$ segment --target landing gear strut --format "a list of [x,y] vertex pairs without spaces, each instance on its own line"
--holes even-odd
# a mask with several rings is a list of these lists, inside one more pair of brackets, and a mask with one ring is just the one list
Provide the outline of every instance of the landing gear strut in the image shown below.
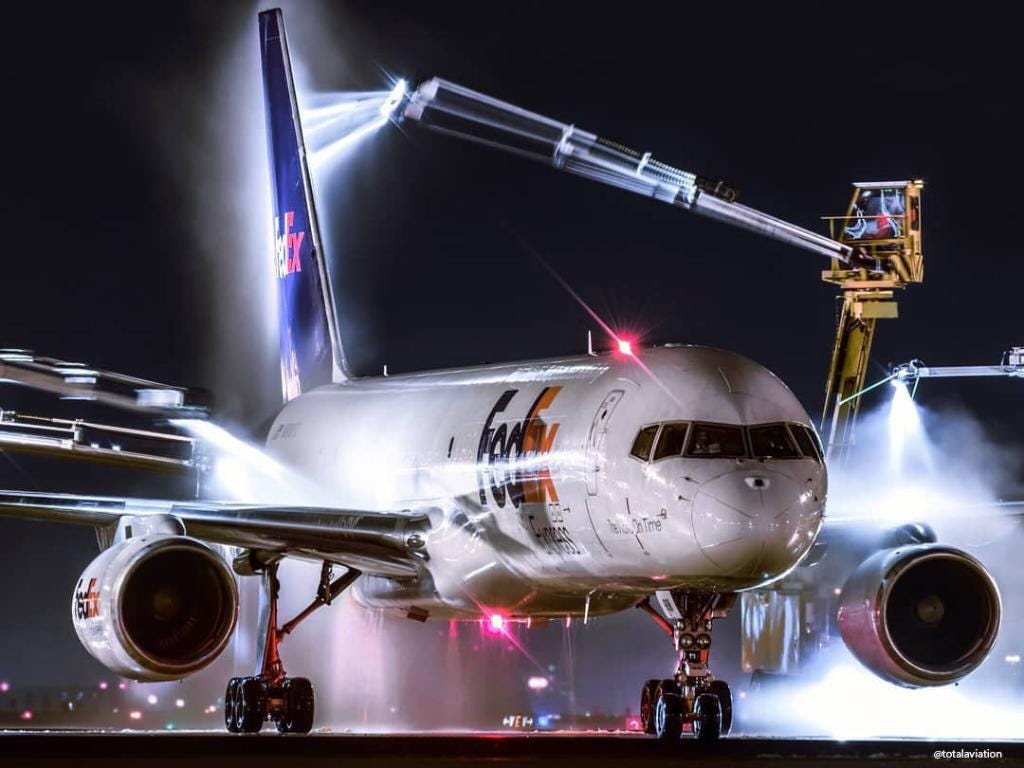
[[312,728],[315,710],[313,686],[307,678],[291,678],[287,676],[279,652],[280,642],[306,618],[323,605],[328,605],[359,577],[360,572],[349,568],[340,578],[332,579],[332,565],[324,561],[316,598],[292,620],[279,627],[277,621],[277,609],[280,585],[277,575],[279,565],[276,561],[262,566],[260,622],[264,638],[257,676],[233,678],[228,682],[224,699],[225,723],[228,731],[234,733],[259,733],[267,719],[273,721],[280,733],[308,733]]
[[644,731],[666,741],[678,741],[687,723],[697,741],[712,742],[730,731],[732,723],[732,698],[728,684],[712,677],[708,663],[713,619],[725,617],[735,601],[735,594],[684,592],[680,593],[658,592],[658,601],[669,618],[665,618],[652,606],[650,598],[636,606],[651,615],[672,638],[680,659],[673,679],[646,681],[641,696],[640,714]]

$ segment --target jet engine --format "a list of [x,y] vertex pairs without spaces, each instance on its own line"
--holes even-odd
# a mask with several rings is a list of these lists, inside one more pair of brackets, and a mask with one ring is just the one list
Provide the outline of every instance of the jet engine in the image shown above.
[[187,536],[161,533],[122,540],[103,552],[87,567],[77,585],[72,602],[73,621],[78,637],[90,654],[116,674],[142,681],[178,680],[207,666],[222,652],[234,629],[238,612],[238,595],[234,576],[224,560],[206,544]]
[[959,549],[937,544],[920,544],[882,550],[869,557],[852,573],[843,587],[838,616],[841,634],[846,645],[862,664],[884,679],[908,687],[936,686],[955,682],[976,669],[987,656],[997,636],[1001,615],[1000,596],[994,580],[979,561]]

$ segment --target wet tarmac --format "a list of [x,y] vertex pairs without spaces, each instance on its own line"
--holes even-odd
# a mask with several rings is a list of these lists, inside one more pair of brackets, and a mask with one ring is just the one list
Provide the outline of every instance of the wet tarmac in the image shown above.
[[846,766],[866,764],[879,768],[896,765],[950,763],[957,766],[1024,765],[1024,742],[846,741],[730,738],[711,746],[685,740],[669,746],[638,734],[358,734],[316,733],[306,736],[280,736],[272,732],[250,737],[208,733],[119,733],[29,731],[0,733],[0,765],[5,766],[144,766],[148,768],[198,768],[202,766],[319,766],[348,767],[405,765],[429,768],[446,765],[538,766],[555,765],[561,768],[671,764],[684,764],[690,768],[705,766],[756,766],[825,765]]

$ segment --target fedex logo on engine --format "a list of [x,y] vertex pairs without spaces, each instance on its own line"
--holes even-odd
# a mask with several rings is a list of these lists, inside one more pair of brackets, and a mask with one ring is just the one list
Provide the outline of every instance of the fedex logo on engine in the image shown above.
[[86,587],[83,579],[79,580],[75,591],[74,608],[76,618],[80,620],[99,617],[100,613],[100,593],[96,578],[90,578]]
[[294,221],[294,211],[289,211],[284,214],[284,226],[282,231],[280,217],[275,217],[274,221],[275,241],[275,260],[278,279],[282,278],[297,272],[301,272],[300,251],[302,243],[306,233],[302,231],[296,232],[291,231]]

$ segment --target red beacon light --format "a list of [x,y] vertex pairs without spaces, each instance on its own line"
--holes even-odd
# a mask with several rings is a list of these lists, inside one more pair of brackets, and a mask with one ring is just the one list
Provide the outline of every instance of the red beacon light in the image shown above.
[[505,620],[501,614],[494,613],[489,616],[487,627],[492,634],[496,634],[500,633],[504,630]]

